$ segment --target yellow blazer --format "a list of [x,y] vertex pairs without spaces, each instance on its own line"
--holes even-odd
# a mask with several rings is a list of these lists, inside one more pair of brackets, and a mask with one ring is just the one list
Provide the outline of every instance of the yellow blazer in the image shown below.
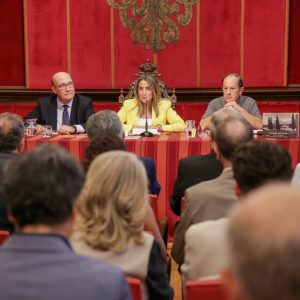
[[[158,117],[152,108],[152,125],[162,125],[162,131],[184,131],[186,127],[185,123],[181,117],[171,108],[171,101],[162,99],[158,103],[158,109],[159,113]],[[124,101],[122,108],[119,110],[118,115],[125,131],[131,130],[133,126],[139,126],[139,121],[140,119],[138,115],[138,102],[135,98],[133,99],[129,99]]]

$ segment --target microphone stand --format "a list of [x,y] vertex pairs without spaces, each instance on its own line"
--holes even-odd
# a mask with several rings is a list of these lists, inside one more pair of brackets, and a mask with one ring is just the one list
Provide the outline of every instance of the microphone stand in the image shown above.
[[148,102],[146,102],[146,116],[145,127],[145,131],[140,134],[140,136],[145,137],[153,137],[153,133],[149,132],[148,129],[148,119],[147,115],[148,111]]

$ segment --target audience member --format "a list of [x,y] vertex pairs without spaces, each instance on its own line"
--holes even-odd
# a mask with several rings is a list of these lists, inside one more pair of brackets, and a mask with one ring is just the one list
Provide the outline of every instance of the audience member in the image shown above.
[[[117,135],[122,139],[124,138],[124,132],[120,121],[117,114],[115,112],[107,110],[102,111],[98,112],[91,116],[88,120],[86,129],[89,140],[91,140],[96,137],[96,135],[103,133],[101,132],[106,132],[113,133]],[[143,163],[146,169],[147,175],[149,182],[149,193],[159,195],[161,187],[157,180],[155,165],[153,159],[149,157],[138,157]]]
[[242,94],[244,90],[243,81],[239,74],[228,74],[224,76],[222,82],[222,86],[223,96],[213,99],[209,104],[205,113],[202,117],[200,123],[201,127],[207,127],[210,122],[211,117],[213,113],[224,107],[229,107],[241,113],[244,118],[249,122],[254,129],[258,129],[262,128],[262,118],[256,103],[255,100],[247,96],[243,96]]
[[181,212],[181,200],[184,195],[186,189],[196,184],[204,181],[213,179],[220,175],[222,171],[223,167],[220,161],[216,157],[215,153],[212,149],[209,154],[205,155],[196,155],[187,157],[180,160],[178,166],[177,178],[176,179],[172,195],[170,199],[170,205],[172,210],[176,215],[180,216]]
[[75,250],[79,253],[103,260],[123,269],[127,275],[140,278],[145,282],[149,296],[144,299],[173,299],[173,292],[169,286],[166,263],[161,254],[159,246],[152,235],[143,231],[144,221],[148,206],[147,182],[144,167],[134,154],[122,151],[110,151],[95,158],[88,171],[85,185],[79,198],[77,207],[78,211],[78,216],[72,241]]
[[294,188],[289,185],[284,185],[274,184],[262,188],[248,195],[238,208],[237,207],[232,215],[228,232],[228,244],[229,260],[228,265],[222,273],[226,291],[228,292],[228,300],[238,300],[242,299],[253,300],[279,299],[282,300],[298,300],[300,297],[300,271],[299,267],[300,239],[300,192],[298,188]]
[[[292,175],[291,158],[288,151],[281,146],[264,141],[259,141],[255,140],[245,144],[240,147],[235,151],[232,162],[232,166],[237,185],[236,190],[238,196],[243,196],[254,189],[272,181],[290,181]],[[213,279],[218,277],[220,269],[227,263],[226,259],[225,242],[226,235],[229,218],[223,218],[218,220],[203,222],[190,226],[185,235],[185,261],[181,268],[184,280]]]
[[129,289],[122,271],[103,262],[78,256],[74,254],[68,242],[73,226],[74,213],[73,204],[79,193],[84,183],[84,174],[78,162],[62,148],[42,144],[34,150],[8,163],[4,173],[4,185],[11,217],[15,225],[16,233],[10,236],[0,248],[0,279],[1,298],[9,300],[20,299],[24,300],[41,299],[47,300],[60,299],[68,300],[83,299],[97,299],[102,298],[114,300],[120,299],[131,299]]
[[0,230],[6,230],[12,232],[13,230],[13,224],[9,220],[7,214],[7,206],[2,183],[3,181],[3,170],[6,163],[13,159],[17,158],[23,150],[24,144],[24,126],[23,121],[18,115],[10,113],[2,113],[0,116]]
[[237,202],[237,198],[235,194],[235,181],[233,177],[232,164],[233,154],[237,147],[243,143],[250,141],[253,137],[252,129],[249,123],[236,112],[227,108],[216,112],[212,117],[212,125],[211,129],[212,145],[217,157],[221,162],[224,168],[220,176],[214,179],[197,184],[187,189],[185,195],[186,200],[180,223],[177,227],[175,233],[173,246],[171,254],[174,260],[180,265],[184,262],[184,238],[186,230],[192,225],[205,221],[219,219],[225,217],[229,209]]
[[[88,137],[94,149],[94,153],[98,152],[103,154],[103,149],[99,148],[97,149],[93,146],[99,146],[99,142],[96,141],[98,135],[104,134],[105,132],[112,135],[115,134],[119,136],[123,141],[124,133],[121,123],[116,113],[112,111],[107,110],[103,110],[92,115],[88,120],[86,128]],[[156,221],[153,211],[150,204],[146,215],[145,222],[145,230],[151,231],[160,245],[163,256],[167,258],[167,253],[165,245],[158,227]],[[155,194],[159,194],[160,190],[160,186],[157,180],[155,167],[153,159],[148,157],[138,157],[143,163],[145,167],[147,174],[149,183],[148,188],[151,193]]]
[[171,106],[172,105],[171,100],[160,98],[160,92],[157,80],[152,75],[143,75],[137,79],[134,89],[134,94],[135,98],[131,99],[125,100],[121,109],[119,110],[118,115],[124,127],[125,131],[130,131],[134,127],[145,127],[146,118],[148,123],[149,127],[157,128],[158,131],[182,131],[187,127],[182,119]]
[[51,125],[53,130],[57,130],[58,133],[63,134],[68,134],[81,133],[85,132],[85,125],[88,119],[94,112],[92,101],[91,99],[75,93],[75,87],[70,74],[63,72],[58,72],[53,75],[51,84],[54,95],[42,98],[38,100],[36,108],[25,117],[25,119],[29,119],[36,118],[39,125],[37,127],[37,132],[40,133],[44,130],[42,125]]

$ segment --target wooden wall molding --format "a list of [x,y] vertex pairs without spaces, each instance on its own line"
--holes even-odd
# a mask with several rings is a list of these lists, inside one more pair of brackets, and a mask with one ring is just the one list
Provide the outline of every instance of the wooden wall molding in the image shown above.
[[[300,86],[298,87],[276,88],[253,88],[245,89],[244,94],[253,98],[257,101],[300,101]],[[21,88],[19,89],[0,89],[0,103],[31,103],[36,101],[40,98],[51,94],[51,91],[47,90],[30,90]],[[178,102],[206,102],[222,95],[221,90],[219,89],[176,89],[176,93]],[[101,90],[76,90],[80,93],[91,98],[96,102],[118,102],[118,97],[120,94],[120,89],[103,89]],[[128,91],[124,90],[125,94]]]

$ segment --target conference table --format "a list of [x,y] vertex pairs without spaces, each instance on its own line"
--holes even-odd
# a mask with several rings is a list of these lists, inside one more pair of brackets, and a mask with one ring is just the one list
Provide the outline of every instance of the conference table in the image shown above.
[[[152,157],[155,162],[157,172],[157,176],[162,188],[158,199],[159,205],[159,218],[168,217],[169,225],[172,231],[173,224],[178,219],[172,212],[169,205],[169,201],[177,175],[178,163],[180,159],[188,156],[209,153],[210,149],[210,138],[186,137],[185,133],[161,133],[161,135],[148,138],[142,138],[137,136],[125,138],[125,143],[128,150],[139,156],[145,156]],[[31,137],[26,137],[25,142],[25,151],[29,151],[41,143],[47,142],[55,145],[59,145],[65,148],[79,160],[83,162],[85,155],[85,151],[88,141],[86,134],[79,134],[75,135],[58,135],[45,138],[39,135]],[[291,153],[293,168],[300,160],[300,139],[281,139],[269,138],[265,140],[278,144],[286,148]],[[258,139],[265,139],[259,136]]]

